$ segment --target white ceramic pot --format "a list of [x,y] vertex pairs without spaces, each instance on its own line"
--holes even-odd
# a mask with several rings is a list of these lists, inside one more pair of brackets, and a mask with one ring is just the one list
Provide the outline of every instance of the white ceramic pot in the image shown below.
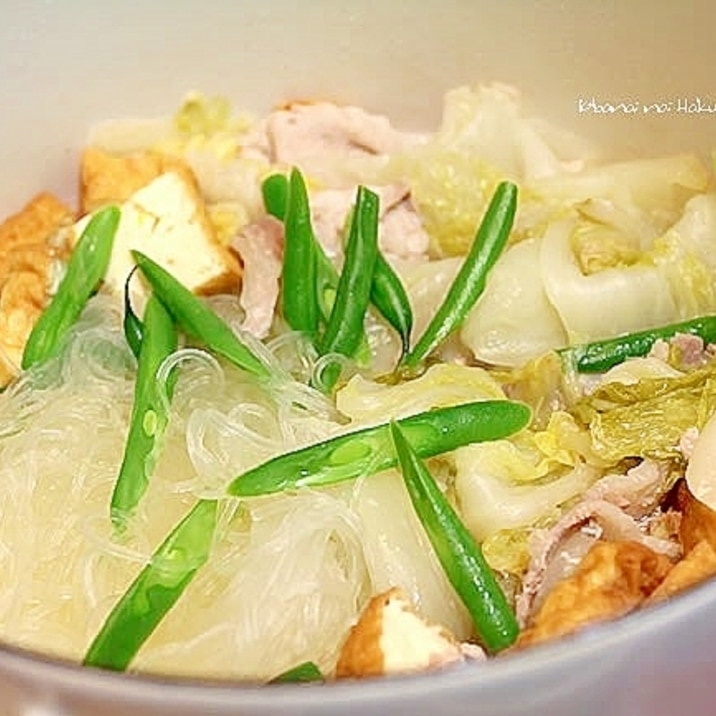
[[[349,101],[388,113],[403,127],[434,126],[444,90],[461,83],[498,80],[518,85],[539,114],[609,147],[614,156],[659,155],[678,150],[711,150],[716,117],[692,106],[698,99],[705,108],[716,104],[716,45],[713,41],[716,7],[707,0],[660,4],[639,0],[617,4],[559,0],[490,2],[486,0],[314,0],[310,2],[223,0],[123,0],[3,0],[0,12],[0,215],[14,210],[43,187],[71,200],[75,188],[76,154],[92,121],[119,116],[167,114],[189,88],[228,95],[238,105],[259,111],[290,97],[321,97]],[[716,699],[716,583],[709,583],[678,599],[567,640],[472,669],[366,683],[261,688],[164,681],[93,671],[0,647],[0,716],[325,716],[336,714],[411,716],[528,716],[639,716],[713,714]]]

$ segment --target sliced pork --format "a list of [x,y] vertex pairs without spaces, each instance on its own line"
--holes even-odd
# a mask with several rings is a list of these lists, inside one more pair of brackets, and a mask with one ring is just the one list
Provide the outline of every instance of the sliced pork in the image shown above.
[[553,528],[535,531],[530,540],[531,561],[516,603],[519,621],[524,624],[545,595],[560,580],[570,576],[583,557],[598,539],[636,542],[671,558],[680,556],[680,545],[675,541],[649,534],[647,513],[659,493],[663,495],[664,477],[661,468],[645,461],[646,465],[632,469],[625,475],[608,475],[589,489],[582,500],[562,517]]
[[279,281],[282,268],[283,246],[283,224],[268,214],[242,229],[232,243],[233,248],[238,252],[244,262],[240,303],[245,312],[243,329],[260,339],[265,338],[270,329],[279,293]]
[[337,155],[343,157],[392,154],[416,143],[416,136],[400,132],[393,128],[386,116],[372,114],[354,106],[340,106],[327,102],[295,103],[282,110],[277,111],[268,116],[266,128],[273,161],[279,163],[302,166],[308,161],[328,155]]
[[[425,255],[429,246],[429,238],[415,209],[409,199],[408,188],[400,183],[370,188],[380,197],[380,217],[379,240],[380,248],[384,253],[401,258],[409,259]],[[310,198],[313,226],[317,238],[330,257],[341,255],[344,232],[350,211],[355,201],[356,191],[354,187],[349,189],[331,189],[314,192]]]

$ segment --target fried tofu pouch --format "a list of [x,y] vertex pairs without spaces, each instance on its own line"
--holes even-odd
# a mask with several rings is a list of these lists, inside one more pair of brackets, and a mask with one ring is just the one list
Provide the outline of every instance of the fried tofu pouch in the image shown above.
[[650,603],[668,598],[683,590],[693,586],[716,574],[716,512],[693,496],[689,490],[686,482],[682,480],[677,490],[677,505],[681,513],[679,534],[685,556],[678,562],[648,600]]
[[342,648],[336,667],[336,678],[361,678],[375,676],[416,672],[443,667],[467,659],[481,659],[485,656],[480,648],[470,644],[460,644],[448,630],[438,625],[431,624],[420,617],[404,592],[398,588],[393,588],[372,598],[358,621],[351,630]]
[[716,573],[716,552],[708,541],[702,540],[695,545],[671,570],[662,582],[649,597],[648,603],[653,603],[667,599],[682,591],[698,584]]
[[19,373],[23,350],[33,326],[51,298],[62,266],[87,221],[88,214],[110,203],[123,206],[123,216],[106,280],[109,290],[120,296],[131,265],[129,248],[138,248],[179,273],[178,277],[196,293],[209,294],[235,291],[240,286],[242,267],[239,258],[217,241],[194,175],[183,161],[154,152],[145,152],[128,156],[115,156],[90,147],[83,152],[80,169],[80,205],[82,218],[76,225],[74,212],[49,193],[40,193],[19,212],[0,225],[0,387],[7,385]]
[[53,279],[60,259],[65,258],[66,248],[63,243],[54,240],[61,228],[70,224],[74,219],[73,211],[50,193],[41,193],[36,196],[19,212],[7,218],[0,226],[0,386],[4,386],[18,374],[25,344],[34,324],[46,305],[53,287]]
[[87,147],[82,154],[80,169],[80,206],[81,214],[89,213],[110,203],[122,203],[137,191],[165,173],[173,172],[182,177],[183,181],[192,187],[194,193],[198,195],[198,189],[194,175],[187,165],[180,160],[157,152],[149,151],[126,156],[113,155],[93,147]]
[[677,506],[682,516],[680,526],[680,538],[686,554],[696,547],[700,542],[705,541],[716,551],[716,512],[693,496],[684,480],[680,482],[677,491]]
[[637,608],[665,600],[716,575],[716,512],[695,498],[683,480],[677,490],[676,504],[681,514],[679,530],[684,556],[673,565],[665,556],[657,554],[645,546],[628,542],[598,542],[585,556],[573,576],[558,583],[548,595],[526,630],[520,636],[517,646],[526,646],[570,633],[593,623],[618,617]]
[[105,282],[107,289],[121,295],[127,275],[133,264],[129,251],[136,248],[172,271],[179,280],[195,293],[206,295],[236,291],[241,281],[242,265],[237,255],[218,242],[196,179],[190,168],[181,160],[150,151],[124,156],[112,155],[90,146],[83,152],[80,171],[80,197],[83,212],[90,212],[108,204],[119,204],[123,214],[115,239],[115,246]]
[[668,558],[636,542],[610,542],[600,541],[595,544],[585,556],[572,576],[559,582],[547,596],[528,627],[521,633],[517,643],[517,647],[524,647],[566,635],[594,623],[612,619],[626,614],[638,608],[655,590],[671,570],[672,564]]

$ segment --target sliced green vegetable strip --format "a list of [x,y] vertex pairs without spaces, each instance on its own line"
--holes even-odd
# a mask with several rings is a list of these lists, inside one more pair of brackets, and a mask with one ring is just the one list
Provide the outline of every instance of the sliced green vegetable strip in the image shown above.
[[261,188],[264,205],[267,212],[282,221],[284,221],[289,191],[289,182],[286,176],[282,174],[274,174],[267,177],[262,183]]
[[282,278],[282,312],[287,323],[294,330],[303,332],[315,340],[318,330],[319,310],[316,291],[317,265],[316,242],[313,233],[306,186],[301,173],[295,168],[291,173],[285,219],[285,233]]
[[271,374],[268,368],[248,347],[243,344],[232,330],[220,317],[168,272],[145,255],[138,251],[132,251],[132,255],[137,265],[149,282],[153,290],[183,331],[193,338],[203,343],[206,347],[222,356],[237,366],[259,377],[267,377]]
[[[339,282],[339,274],[332,261],[328,258],[319,242],[315,238],[311,228],[311,238],[316,254],[316,293],[320,315],[324,322],[328,321],[333,304],[337,287]],[[265,205],[267,212],[284,221],[289,192],[289,181],[283,174],[274,174],[265,179],[261,186]],[[303,197],[299,189],[299,196]]]
[[[352,358],[362,341],[365,316],[369,304],[375,263],[378,250],[377,243],[379,199],[377,195],[361,185],[358,189],[348,241],[346,247],[344,264],[331,313],[320,348],[322,354],[336,353]],[[322,381],[327,389],[332,388],[341,372],[329,368],[324,374]]]
[[603,372],[631,357],[645,356],[659,339],[667,340],[678,334],[690,334],[699,336],[707,343],[716,343],[716,316],[710,315],[661,327],[628,334],[606,340],[572,346],[558,351],[565,360],[570,362],[581,373],[596,373]]
[[316,292],[320,316],[324,324],[327,324],[331,314],[335,299],[340,278],[336,267],[326,254],[320,244],[316,242],[317,271],[316,280]]
[[391,434],[405,483],[413,505],[446,575],[470,613],[477,632],[487,649],[495,653],[513,644],[519,632],[518,622],[492,571],[484,558],[481,549],[453,509],[397,423],[391,422]]
[[79,239],[68,262],[66,273],[59,286],[57,292],[34,326],[26,344],[22,359],[22,368],[27,369],[37,363],[43,362],[55,354],[58,350],[62,340],[79,317],[87,302],[94,293],[105,276],[111,256],[114,238],[120,219],[120,211],[116,206],[111,206],[97,212],[90,220]]
[[322,343],[322,353],[336,352],[348,356],[352,356],[360,342],[364,318],[369,303],[374,267],[377,255],[377,235],[379,200],[376,194],[362,186],[358,188],[355,208],[345,255],[344,267],[340,277],[334,304]]
[[[144,316],[143,338],[140,347],[132,413],[123,459],[111,500],[111,517],[117,527],[122,527],[135,509],[146,489],[155,466],[159,444],[168,420],[165,404],[159,392],[164,389],[157,379],[157,372],[162,362],[177,349],[177,335],[172,318],[159,299],[153,294],[148,300]],[[171,379],[166,387],[166,394],[171,396]]]
[[511,182],[501,182],[493,196],[476,235],[471,248],[463,263],[446,296],[424,333],[408,355],[403,359],[403,364],[410,368],[416,367],[459,326],[484,290],[487,275],[501,253],[508,239],[513,224],[517,202],[517,187]]
[[[333,262],[329,259],[320,243],[315,238],[311,229],[312,241],[316,255],[316,282],[315,289],[319,315],[319,319],[324,325],[328,323],[334,303],[339,281],[339,274]],[[286,208],[289,192],[289,180],[283,174],[274,174],[265,179],[262,185],[262,192],[267,212],[281,220],[285,219]],[[360,354],[369,355],[369,350],[366,333],[362,331]]]
[[276,677],[269,682],[270,684],[289,683],[300,683],[316,681],[322,681],[324,677],[315,662],[307,661],[300,664]]
[[124,305],[123,328],[126,340],[135,357],[138,359],[142,340],[143,330],[142,322],[134,311],[131,304],[129,288],[132,277],[137,268],[136,265],[129,273],[125,282],[124,293]]
[[85,656],[84,664],[121,671],[126,669],[140,648],[181,595],[196,573],[206,562],[210,555],[217,514],[217,502],[213,500],[200,500],[170,534],[153,555],[150,561],[112,610]]
[[[331,484],[378,472],[396,466],[396,459],[391,440],[389,424],[385,423],[335,437],[329,440],[278,456],[244,473],[233,480],[227,489],[230,494],[240,496],[256,496],[309,486],[313,487]],[[522,403],[498,400],[468,403],[423,412],[398,421],[418,453],[423,458],[447,452],[470,443],[504,438],[524,428],[531,418],[530,409]]]
[[410,336],[413,324],[413,312],[406,291],[400,279],[379,250],[375,262],[370,295],[371,301],[380,313],[396,331],[401,339],[403,357],[409,352]]

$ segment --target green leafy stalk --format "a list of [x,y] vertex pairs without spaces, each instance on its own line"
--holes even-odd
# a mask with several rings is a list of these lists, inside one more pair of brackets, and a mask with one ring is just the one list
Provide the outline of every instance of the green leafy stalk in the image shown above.
[[321,246],[317,241],[316,244],[317,267],[316,286],[316,293],[320,316],[321,321],[324,325],[328,323],[334,304],[340,278],[338,271]]
[[90,220],[79,239],[70,258],[65,275],[58,288],[57,292],[34,326],[27,341],[22,358],[22,368],[27,369],[34,365],[45,361],[57,353],[64,338],[104,278],[110,261],[115,234],[120,220],[120,210],[113,205],[95,213]]
[[291,173],[285,216],[285,232],[282,277],[282,312],[287,323],[294,330],[303,332],[315,341],[318,329],[319,311],[316,291],[317,265],[316,243],[313,233],[307,192],[304,180],[300,172],[295,168]]
[[268,177],[262,182],[261,189],[265,208],[267,212],[281,221],[284,220],[288,201],[289,189],[289,182],[287,177],[282,174],[273,174]]
[[[171,397],[172,379],[164,386],[157,380],[157,374],[162,362],[177,349],[177,334],[171,317],[159,299],[153,293],[147,303],[144,316],[143,336],[140,345],[132,415],[122,463],[111,499],[111,515],[116,527],[122,527],[136,507],[145,491],[155,466],[159,444],[167,423],[166,400]],[[164,389],[166,398],[160,394]]]
[[187,334],[240,368],[260,377],[270,377],[270,369],[250,349],[241,342],[234,332],[220,317],[168,272],[145,255],[138,251],[131,251],[137,265],[150,284],[154,292],[165,306],[181,329]]
[[375,262],[371,288],[371,301],[380,313],[399,335],[402,347],[401,359],[409,353],[411,332],[413,325],[413,312],[406,291],[400,279],[379,250]]
[[497,652],[513,644],[519,632],[517,620],[479,546],[453,509],[397,423],[391,421],[391,434],[406,487],[413,505],[446,575],[470,613],[477,632],[485,646],[492,652]]
[[[363,334],[365,315],[369,304],[375,263],[378,251],[377,240],[379,199],[377,195],[364,187],[359,186],[347,245],[344,264],[331,313],[320,348],[322,354],[335,353],[352,357],[360,345]],[[340,373],[331,367],[324,372],[323,381],[325,387],[331,390]]]
[[[315,292],[319,315],[319,322],[325,328],[330,318],[337,292],[340,276],[333,262],[329,259],[320,243],[316,240],[311,227],[309,240],[308,232],[301,233],[303,240],[312,244],[315,255]],[[262,190],[266,211],[281,220],[285,219],[290,187],[288,178],[281,174],[274,174],[265,179],[262,185]],[[369,354],[367,336],[361,326],[361,345],[357,353],[362,358]],[[304,195],[299,188],[300,208],[302,212],[307,208],[302,204]],[[301,307],[294,307],[290,310],[298,311]],[[288,268],[284,263],[284,272]],[[294,196],[295,201],[299,200]]]
[[517,202],[517,187],[509,182],[502,182],[495,192],[475,237],[473,244],[447,294],[425,331],[408,355],[403,359],[402,364],[409,368],[415,368],[455,330],[459,327],[484,290],[488,274],[506,245],[513,224]]
[[138,651],[163,618],[176,602],[197,572],[207,561],[210,555],[216,521],[217,502],[213,500],[200,500],[171,533],[153,555],[151,560],[116,604],[89,648],[83,664],[121,671],[127,668]]
[[302,683],[319,681],[323,681],[324,677],[315,662],[307,661],[300,664],[274,678],[269,682],[270,684],[293,683]]
[[143,327],[141,321],[134,311],[131,304],[129,287],[133,274],[137,269],[136,265],[129,273],[125,282],[124,291],[124,305],[123,328],[126,340],[135,357],[138,358],[139,356],[143,333]]
[[627,334],[606,340],[571,346],[558,351],[562,358],[579,372],[588,373],[598,373],[603,372],[631,357],[646,356],[658,340],[668,340],[678,334],[688,334],[700,336],[706,343],[716,343],[716,315],[695,318],[687,321],[671,324],[657,328]]
[[[348,433],[274,458],[244,473],[233,480],[228,487],[229,494],[240,496],[256,496],[305,487],[313,487],[331,484],[379,472],[395,466],[396,462],[388,422],[380,425]],[[420,456],[424,458],[451,451],[460,446],[475,442],[505,438],[523,428],[529,423],[531,414],[527,405],[508,401],[480,401],[423,412],[398,421]]]

